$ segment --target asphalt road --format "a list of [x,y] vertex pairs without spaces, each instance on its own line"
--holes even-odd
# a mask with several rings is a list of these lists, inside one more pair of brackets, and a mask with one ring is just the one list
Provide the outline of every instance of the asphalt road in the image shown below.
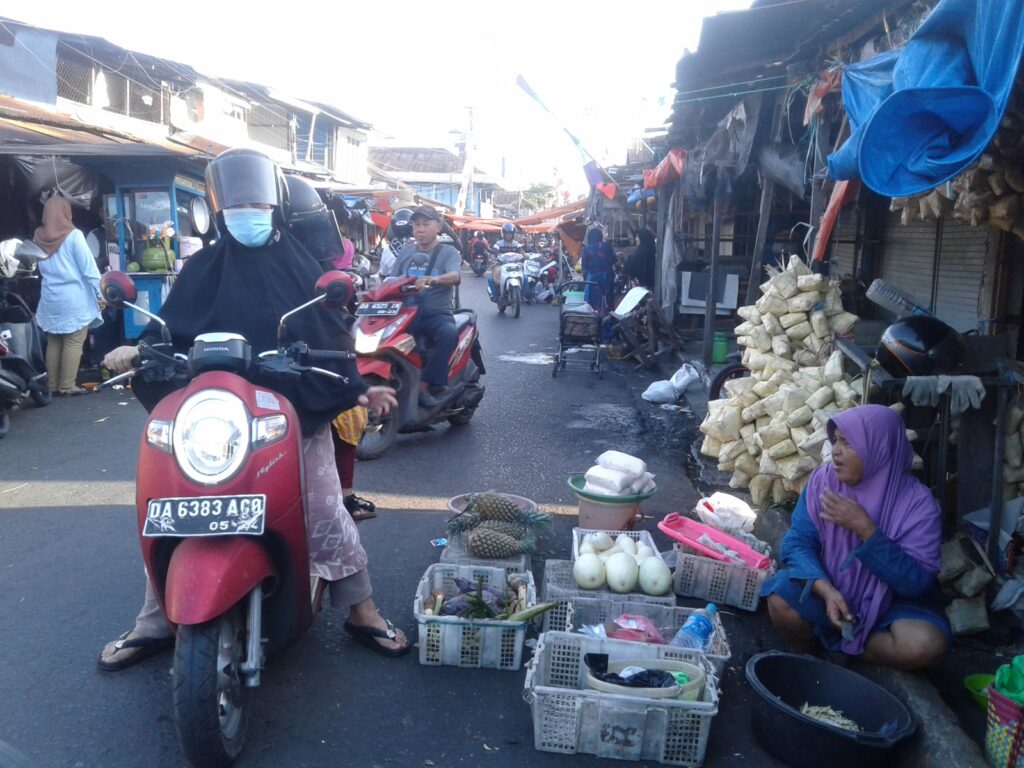
[[[94,664],[102,644],[130,627],[142,600],[143,580],[134,520],[134,460],[145,413],[126,391],[109,391],[15,412],[10,434],[0,445],[0,738],[22,750],[37,767],[111,768],[182,765],[170,711],[170,654],[116,674],[102,674]],[[577,506],[566,484],[567,473],[585,469],[597,454],[611,447],[642,456],[658,476],[659,492],[644,508],[653,518],[692,507],[698,495],[682,470],[680,451],[666,447],[662,421],[641,419],[636,394],[647,382],[624,364],[612,365],[603,381],[586,372],[570,372],[552,380],[550,358],[557,345],[557,309],[546,305],[524,307],[519,320],[500,315],[487,300],[484,281],[466,273],[463,282],[463,304],[479,309],[488,390],[471,425],[401,437],[388,456],[357,465],[356,490],[379,503],[380,516],[360,526],[381,611],[416,638],[412,601],[418,580],[441,553],[429,541],[443,534],[446,499],[458,493],[492,489],[525,495],[556,515],[556,524],[533,565],[539,583],[544,557],[568,558]],[[237,765],[252,768],[291,766],[560,766],[622,763],[535,751],[530,707],[521,699],[524,673],[421,666],[415,654],[396,660],[379,657],[346,637],[341,613],[328,608],[305,638],[272,660],[255,695],[246,750]],[[751,742],[743,693],[737,693],[714,721],[706,766],[773,765]],[[735,638],[733,663],[764,644],[757,627]],[[736,669],[726,675],[727,688],[736,687]]]

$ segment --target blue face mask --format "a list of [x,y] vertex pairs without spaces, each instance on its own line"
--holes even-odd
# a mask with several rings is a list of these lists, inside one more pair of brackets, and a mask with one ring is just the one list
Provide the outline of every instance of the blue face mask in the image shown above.
[[273,232],[272,209],[244,208],[240,207],[223,210],[226,227],[233,238],[243,245],[252,248],[261,247],[268,242]]

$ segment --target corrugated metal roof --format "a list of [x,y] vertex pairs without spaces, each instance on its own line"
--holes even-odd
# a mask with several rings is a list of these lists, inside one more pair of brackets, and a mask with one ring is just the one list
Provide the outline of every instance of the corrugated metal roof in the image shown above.
[[11,97],[0,96],[0,154],[45,155],[59,154],[71,156],[82,155],[133,157],[178,156],[192,156],[200,154],[195,150],[164,140],[143,139],[107,129],[88,125],[72,118]]

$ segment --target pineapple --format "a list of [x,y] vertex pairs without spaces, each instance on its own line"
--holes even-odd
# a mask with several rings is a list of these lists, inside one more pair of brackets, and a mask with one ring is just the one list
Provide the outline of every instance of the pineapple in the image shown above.
[[523,524],[530,529],[550,522],[550,516],[535,510],[523,510],[513,501],[495,493],[484,493],[474,497],[466,510],[477,514],[483,520],[489,520]]
[[479,515],[468,510],[458,514],[448,520],[446,524],[446,529],[449,536],[456,536],[466,533],[479,525],[482,521]]
[[496,531],[507,535],[518,540],[524,540],[532,537],[529,529],[525,524],[517,522],[510,522],[495,520],[483,520],[477,527]]
[[519,507],[512,501],[496,494],[490,493],[478,495],[474,500],[474,507],[476,512],[483,520],[499,520],[509,522],[518,522],[521,513]]
[[533,540],[520,541],[507,534],[491,528],[477,527],[470,532],[468,539],[468,550],[474,557],[496,559],[508,558],[526,552],[533,551]]

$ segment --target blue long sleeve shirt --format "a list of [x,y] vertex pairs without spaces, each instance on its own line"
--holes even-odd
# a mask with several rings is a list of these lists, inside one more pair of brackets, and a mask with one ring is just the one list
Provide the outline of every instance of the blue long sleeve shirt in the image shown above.
[[[934,589],[934,576],[879,529],[869,539],[860,543],[853,551],[852,555],[860,560],[865,567],[890,587],[899,596],[905,598],[921,597]],[[779,557],[789,566],[792,578],[803,579],[812,582],[817,579],[831,580],[820,561],[821,540],[808,514],[805,491],[800,497],[793,511],[790,529],[783,538]]]
[[57,250],[47,259],[39,262],[37,268],[42,277],[41,295],[36,314],[36,322],[43,331],[54,334],[71,334],[89,325],[100,317],[98,305],[100,276],[94,259],[83,234],[76,229],[70,232]]

